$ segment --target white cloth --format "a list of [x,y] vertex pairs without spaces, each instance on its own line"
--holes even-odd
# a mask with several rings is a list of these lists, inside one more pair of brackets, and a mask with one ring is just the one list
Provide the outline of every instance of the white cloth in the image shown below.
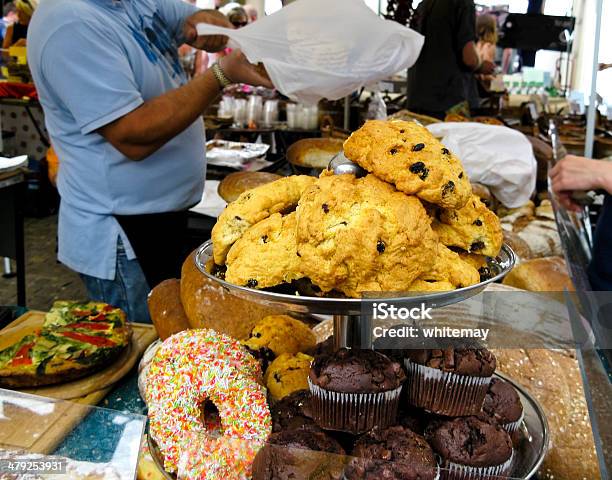
[[471,181],[483,184],[488,187],[496,198],[507,208],[517,208],[527,203],[535,190],[537,167],[531,144],[523,134],[507,127],[468,122],[464,123],[450,123],[434,123],[426,127],[449,149],[461,160]]

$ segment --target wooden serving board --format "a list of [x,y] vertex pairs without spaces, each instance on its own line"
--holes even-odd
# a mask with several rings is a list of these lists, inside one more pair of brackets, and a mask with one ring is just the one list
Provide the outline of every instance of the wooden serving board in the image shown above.
[[[131,324],[133,332],[131,343],[124,353],[108,367],[88,377],[63,384],[19,391],[26,393],[62,400],[69,400],[69,402],[59,401],[53,404],[44,404],[32,396],[32,402],[22,402],[19,406],[10,404],[4,405],[0,417],[0,446],[25,449],[31,452],[46,454],[52,453],[66,436],[91,410],[91,406],[96,405],[108,394],[112,387],[132,369],[147,348],[158,336],[152,325],[138,324]],[[30,311],[16,320],[0,331],[0,349],[13,343],[42,325],[46,313],[37,311]]]

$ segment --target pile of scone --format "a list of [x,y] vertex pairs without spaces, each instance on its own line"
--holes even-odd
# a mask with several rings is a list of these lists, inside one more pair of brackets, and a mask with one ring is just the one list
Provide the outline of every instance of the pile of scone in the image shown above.
[[316,293],[359,297],[364,292],[444,291],[473,285],[488,275],[487,258],[498,256],[503,240],[499,219],[472,191],[468,177],[459,159],[425,128],[413,122],[397,121],[368,121],[344,143],[344,155],[369,173],[361,179],[349,174],[337,175],[325,170],[319,178],[304,176],[290,176],[245,192],[221,214],[212,232],[214,265],[210,269],[232,284],[261,289],[275,287],[307,278]]

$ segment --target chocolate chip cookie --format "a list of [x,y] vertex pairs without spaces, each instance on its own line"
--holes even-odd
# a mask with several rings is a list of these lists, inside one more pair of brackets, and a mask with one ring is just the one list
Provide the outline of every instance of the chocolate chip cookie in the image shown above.
[[433,266],[437,250],[437,242],[430,225],[431,221],[418,198],[398,192],[394,187],[371,175],[358,179],[351,175],[329,175],[324,173],[317,183],[306,190],[299,203],[297,211],[297,250],[302,263],[302,273],[324,292],[339,291],[350,297],[358,297],[362,292],[375,291],[406,291],[413,281]]
[[351,135],[344,145],[345,156],[379,178],[395,185],[397,189],[405,193],[418,196],[422,200],[447,208],[462,208],[471,197],[471,185],[460,161],[437,139],[425,128],[413,122],[371,120]]
[[229,251],[233,244],[252,226],[278,212],[287,213],[294,210],[304,190],[315,182],[315,178],[303,175],[286,177],[265,185],[260,186],[242,193],[236,201],[229,204],[219,217],[212,231],[213,251],[214,262],[218,265],[224,265]]

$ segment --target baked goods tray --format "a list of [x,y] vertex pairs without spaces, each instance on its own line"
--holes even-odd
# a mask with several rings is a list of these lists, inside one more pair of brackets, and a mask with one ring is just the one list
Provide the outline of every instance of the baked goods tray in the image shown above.
[[508,245],[504,244],[498,256],[488,260],[488,266],[492,274],[491,278],[474,285],[450,291],[430,293],[397,294],[381,295],[365,295],[361,298],[347,298],[315,297],[273,292],[266,290],[259,290],[232,284],[223,280],[207,271],[206,267],[212,257],[213,246],[211,239],[200,246],[196,251],[195,262],[198,269],[211,280],[220,284],[229,293],[254,302],[284,309],[290,312],[298,313],[358,316],[367,311],[371,311],[373,304],[382,302],[395,303],[403,306],[424,304],[428,307],[435,308],[446,306],[463,301],[476,295],[483,291],[488,284],[501,280],[513,267],[516,261],[516,255]]
[[[494,376],[504,379],[512,385],[518,392],[524,411],[523,419],[514,439],[515,457],[512,473],[510,479],[528,480],[534,478],[542,463],[547,452],[550,439],[549,427],[543,409],[535,399],[520,385],[507,376],[496,372]],[[147,437],[151,456],[165,479],[174,480],[178,477],[164,470],[161,453],[156,443],[149,435]]]

